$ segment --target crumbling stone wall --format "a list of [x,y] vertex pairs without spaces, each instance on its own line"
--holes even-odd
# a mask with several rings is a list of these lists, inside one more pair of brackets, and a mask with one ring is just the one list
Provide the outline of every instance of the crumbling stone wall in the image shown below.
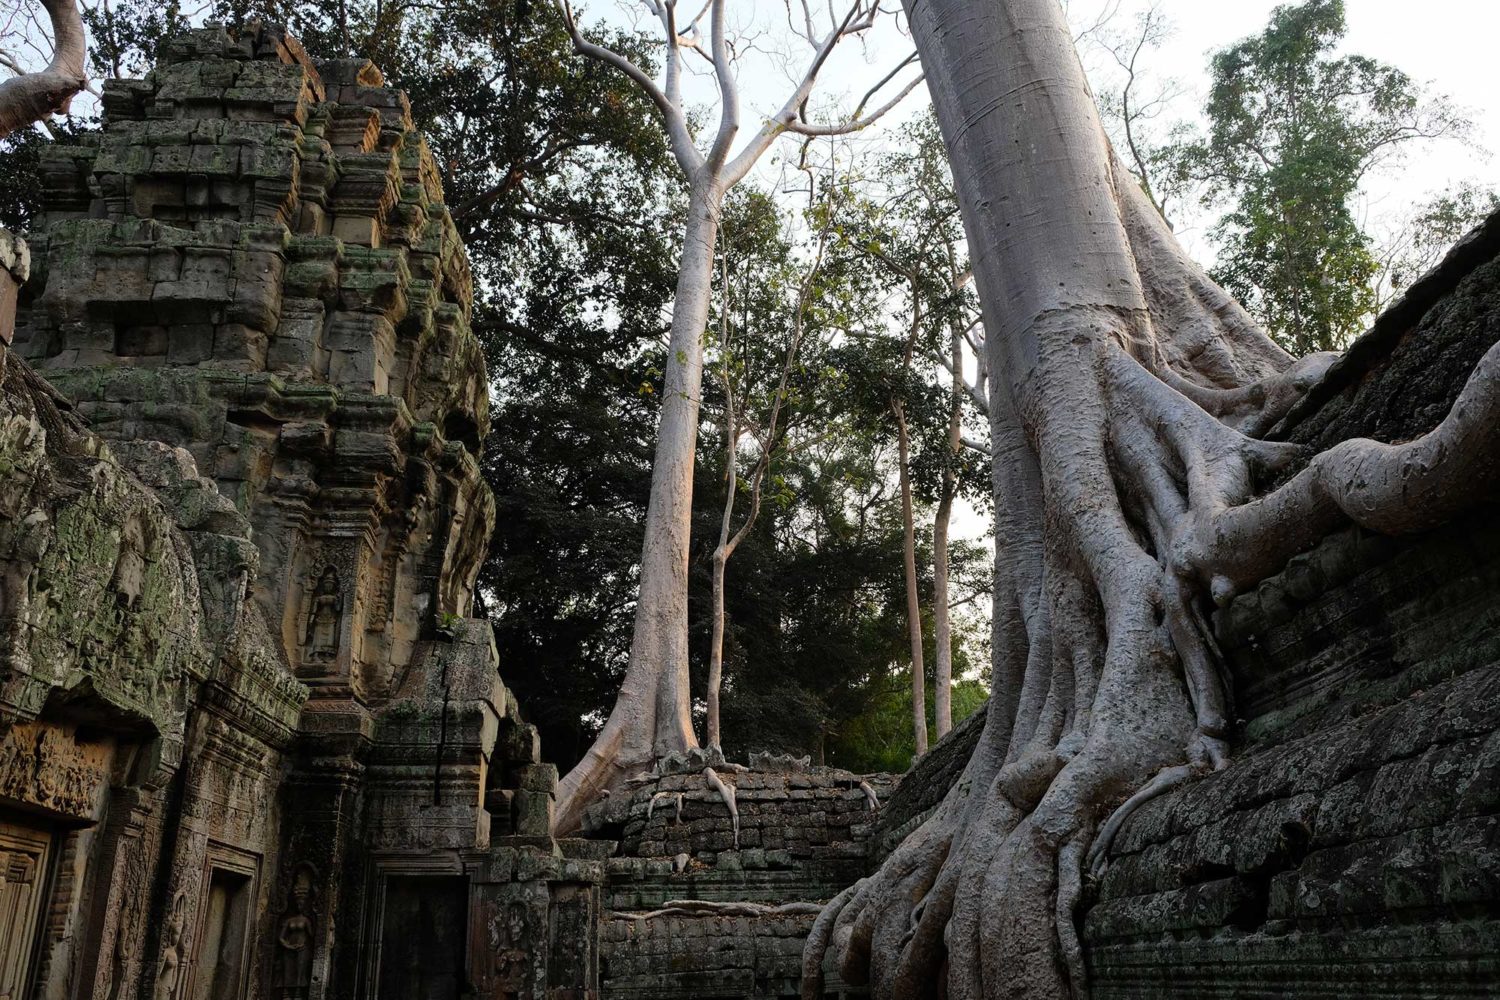
[[[472,282],[429,149],[413,127],[407,100],[363,60],[315,64],[283,31],[255,25],[235,36],[211,27],[173,40],[147,78],[106,84],[103,131],[44,154],[44,227],[31,238],[31,275],[22,289],[8,388],[0,482],[11,572],[0,655],[0,848],[65,855],[62,875],[36,883],[23,908],[45,907],[44,962],[21,982],[50,994],[167,1000],[208,994],[299,999],[441,995],[581,999],[597,995],[601,859],[563,856],[549,832],[556,777],[501,679],[489,626],[466,617],[494,509],[476,462],[488,426],[486,373],[469,322]],[[63,844],[12,817],[50,789],[24,785],[41,754],[43,775],[79,775],[64,815],[78,827]],[[6,256],[6,280],[23,268]]]
[[[1500,599],[1500,510],[1485,507],[1424,535],[1393,539],[1350,528],[1332,535],[1215,616],[1216,635],[1232,669],[1245,739],[1230,767],[1146,805],[1125,825],[1082,916],[1095,998],[1303,996],[1477,997],[1493,995],[1500,946]],[[1380,320],[1277,432],[1322,449],[1355,434],[1394,442],[1420,435],[1441,421],[1478,358],[1500,337],[1500,220],[1498,215],[1478,230]]]
[[[0,908],[6,956],[0,989],[61,997],[72,983],[86,995],[132,996],[149,988],[171,996],[191,985],[185,957],[214,880],[231,877],[242,891],[242,908],[271,908],[270,882],[244,880],[276,851],[279,815],[275,793],[305,690],[284,670],[267,627],[245,595],[256,558],[248,523],[180,450],[157,443],[124,443],[113,449],[85,430],[54,390],[0,346],[0,610],[0,851],[7,892],[15,893],[18,870],[30,887]],[[246,989],[260,984],[258,969],[243,967],[225,971]]]
[[[805,759],[752,754],[749,768],[695,751],[638,780],[630,794],[597,802],[585,815],[583,832],[606,860],[600,947],[602,995],[621,1000],[716,997],[774,1000],[799,996],[802,945],[822,904],[869,872],[873,832],[885,800],[897,785],[893,775],[857,775],[839,769],[813,766]],[[836,977],[830,979],[829,996],[843,989]]]
[[602,927],[602,949],[606,963],[605,996],[622,1000],[657,1000],[661,998],[773,998],[777,1000],[795,1000],[800,997],[801,954],[815,917],[814,906],[797,912],[735,915],[681,913],[652,916],[620,912],[609,914]]

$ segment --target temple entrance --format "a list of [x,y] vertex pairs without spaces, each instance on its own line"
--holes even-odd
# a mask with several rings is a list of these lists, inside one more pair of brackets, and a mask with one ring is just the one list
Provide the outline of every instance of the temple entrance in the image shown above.
[[465,946],[468,924],[469,879],[463,876],[392,876],[386,879],[380,947],[378,994],[379,1000],[458,1000],[466,989]]
[[193,990],[193,1000],[241,1000],[244,994],[244,968],[248,938],[252,879],[245,873],[216,867],[211,870],[208,894],[200,938],[198,967]]
[[19,822],[0,813],[0,1000],[25,1000],[29,996],[30,980],[46,893],[54,836],[46,828]]

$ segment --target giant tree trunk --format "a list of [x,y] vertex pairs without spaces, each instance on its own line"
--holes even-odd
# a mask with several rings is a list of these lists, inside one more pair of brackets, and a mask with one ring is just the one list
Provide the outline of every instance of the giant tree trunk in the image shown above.
[[41,70],[17,75],[0,83],[0,138],[56,113],[66,112],[72,99],[86,85],[86,36],[80,13],[72,0],[42,0],[42,6],[47,12],[53,37],[53,54],[48,66]]
[[561,832],[576,830],[586,807],[664,755],[698,746],[692,725],[688,649],[688,571],[693,481],[703,365],[703,339],[708,317],[712,272],[722,194],[717,186],[695,185],[691,192],[672,319],[640,570],[640,583],[633,638],[626,676],[605,726],[585,756],[559,783],[555,829]]
[[1099,854],[1124,815],[1147,796],[1226,760],[1227,699],[1205,622],[1209,598],[1225,601],[1347,518],[1384,532],[1421,528],[1500,486],[1500,461],[1468,462],[1497,450],[1500,345],[1488,354],[1442,425],[1419,440],[1396,446],[1351,440],[1315,457],[1275,493],[1256,499],[1252,490],[1306,460],[1297,448],[1256,440],[1328,366],[1324,355],[1293,363],[1185,254],[1109,148],[1057,0],[904,0],[950,154],[983,310],[992,377],[991,420],[996,523],[993,690],[985,731],[963,775],[931,818],[894,852],[879,872],[836,899],[818,920],[804,956],[804,997],[820,996],[822,955],[832,949],[846,981],[871,984],[873,998],[1082,997],[1087,989],[1074,915],[1086,859]]

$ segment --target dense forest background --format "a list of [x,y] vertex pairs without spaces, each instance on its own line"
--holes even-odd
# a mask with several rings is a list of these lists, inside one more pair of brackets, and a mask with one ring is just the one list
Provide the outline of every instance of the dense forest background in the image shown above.
[[[738,525],[759,490],[759,513],[727,570],[723,744],[732,757],[760,749],[801,754],[858,771],[905,769],[913,753],[897,412],[908,426],[925,658],[934,661],[932,550],[945,496],[984,518],[988,494],[981,337],[956,207],[936,126],[919,104],[897,127],[869,137],[792,141],[728,201],[717,263],[695,487],[690,610],[694,690],[701,690],[709,654],[711,558],[724,514],[732,438]],[[443,169],[448,200],[478,278],[474,325],[486,349],[495,401],[483,467],[497,498],[498,527],[481,577],[482,613],[493,621],[505,678],[542,732],[548,756],[566,769],[588,746],[614,698],[630,646],[636,580],[684,198],[655,109],[622,74],[576,56],[556,6],[535,0],[216,2],[205,8],[101,0],[84,4],[94,81],[146,73],[165,39],[188,24],[258,18],[287,24],[316,58],[367,56],[406,92]],[[1422,142],[1478,142],[1462,108],[1388,65],[1343,51],[1344,11],[1339,0],[1311,0],[1277,9],[1260,35],[1227,44],[1210,59],[1211,89],[1201,106],[1149,69],[1168,25],[1157,8],[1115,11],[1078,29],[1120,158],[1168,220],[1206,219],[1217,255],[1212,271],[1292,353],[1341,348],[1451,242],[1498,203],[1492,191],[1470,184],[1416,199],[1400,224],[1376,235],[1358,218],[1358,190],[1373,169],[1398,169],[1401,150]],[[979,708],[986,695],[989,550],[979,540],[950,541],[955,720]],[[0,144],[0,225],[25,231],[36,213],[38,153],[47,142],[76,141],[99,126],[81,101],[76,113]],[[646,66],[658,55],[645,36],[602,21],[590,33]],[[26,63],[28,29],[19,13],[0,45],[10,68]]]

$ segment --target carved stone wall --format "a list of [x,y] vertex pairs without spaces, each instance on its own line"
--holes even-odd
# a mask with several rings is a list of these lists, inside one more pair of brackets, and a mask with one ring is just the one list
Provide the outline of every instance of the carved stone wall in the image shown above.
[[[44,154],[45,225],[30,238],[30,263],[9,360],[0,441],[0,831],[25,820],[56,842],[28,996],[169,1000],[204,995],[296,1000],[446,996],[580,1000],[597,995],[601,860],[564,857],[549,833],[556,777],[501,679],[489,626],[466,618],[494,511],[476,460],[488,427],[486,371],[468,323],[473,293],[467,259],[445,206],[437,169],[401,95],[364,61],[315,64],[283,31],[257,26],[234,37],[215,27],[174,39],[147,78],[106,84],[103,131]],[[0,303],[26,271],[24,251],[4,242]],[[419,967],[400,958],[414,947],[428,957]]]
[[[1216,615],[1216,634],[1232,669],[1245,736],[1231,767],[1145,805],[1124,827],[1082,920],[1096,998],[1295,996],[1492,997],[1500,971],[1500,591],[1500,511],[1487,505],[1423,535],[1393,539],[1350,528],[1333,534]],[[1323,447],[1355,435],[1396,442],[1422,434],[1442,420],[1478,358],[1500,338],[1500,215],[1463,242],[1379,321],[1277,431],[1282,437]]]

